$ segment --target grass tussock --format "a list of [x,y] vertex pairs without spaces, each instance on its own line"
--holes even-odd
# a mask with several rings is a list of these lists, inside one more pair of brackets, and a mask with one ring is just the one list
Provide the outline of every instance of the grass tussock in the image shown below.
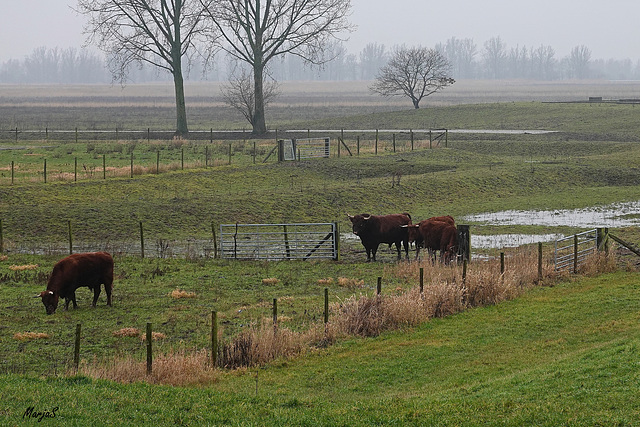
[[280,282],[279,281],[277,278],[266,278],[262,279],[262,284],[265,285],[275,285]]
[[28,264],[26,265],[14,265],[8,266],[9,270],[15,271],[19,271],[34,270],[38,268],[38,264]]
[[[275,360],[296,357],[311,349],[325,347],[340,339],[350,337],[375,337],[386,331],[415,326],[432,318],[448,316],[470,308],[491,305],[515,298],[535,285],[551,285],[565,274],[556,272],[550,261],[544,262],[539,272],[537,250],[522,248],[507,255],[503,273],[498,260],[478,261],[469,264],[464,277],[462,265],[444,265],[427,261],[395,264],[385,268],[385,275],[404,278],[407,283],[418,284],[421,268],[424,279],[423,290],[414,285],[407,289],[394,289],[394,293],[378,295],[354,295],[330,306],[329,323],[315,322],[305,331],[293,331],[265,320],[259,325],[244,330],[218,347],[217,367],[232,369],[260,366]],[[203,358],[206,350],[191,354],[175,353],[162,356],[157,374],[154,360],[154,375],[150,378],[135,372],[145,371],[130,358],[113,360],[109,365],[98,368],[85,368],[85,373],[100,378],[133,381],[149,381],[168,384],[200,384],[204,381],[215,379]],[[615,270],[616,265],[615,256],[600,253],[587,263],[581,274],[596,274]],[[198,374],[175,375],[163,372],[172,370],[170,365],[178,365],[177,370],[199,369]],[[340,286],[359,286],[354,281]]]
[[130,327],[126,327],[128,328],[123,328],[119,330],[112,332],[112,335],[116,337],[139,337],[140,335],[140,330],[136,328]]
[[0,262],[5,261],[9,258],[8,257],[7,255],[0,255]]
[[46,339],[50,337],[49,334],[45,333],[33,332],[22,332],[20,333],[16,333],[12,336],[15,340],[25,342],[23,341],[28,341],[40,339]]
[[182,290],[178,288],[176,288],[176,289],[169,293],[169,296],[174,299],[189,298],[193,298],[197,297],[195,292],[190,292]]
[[89,364],[85,362],[79,368],[79,373],[98,379],[104,379],[122,383],[145,382],[178,386],[190,386],[210,384],[216,381],[217,374],[215,370],[210,369],[210,358],[207,350],[191,351],[182,350],[154,356],[151,374],[147,374],[147,363],[135,360],[132,356],[118,357],[106,362]]

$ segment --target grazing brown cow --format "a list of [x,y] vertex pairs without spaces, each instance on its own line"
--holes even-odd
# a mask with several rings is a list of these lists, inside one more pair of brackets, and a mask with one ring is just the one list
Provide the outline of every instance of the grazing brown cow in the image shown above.
[[435,255],[435,251],[440,251],[440,255],[443,262],[447,263],[455,257],[458,245],[457,238],[457,228],[449,223],[441,221],[436,221],[430,219],[419,222],[419,224],[407,225],[408,230],[411,230],[409,240],[414,242],[421,238],[422,245],[416,244],[416,258],[418,258],[421,245],[430,252]]
[[348,216],[353,226],[353,233],[359,236],[367,254],[367,262],[372,260],[376,262],[376,254],[378,247],[381,243],[395,244],[397,251],[398,259],[401,259],[401,244],[404,244],[405,253],[408,260],[408,250],[409,246],[408,241],[408,229],[401,226],[411,224],[411,216],[407,213],[399,214],[381,215],[381,216],[366,213],[353,216],[348,214]]
[[[423,239],[418,227],[410,227],[409,230],[409,242],[413,242],[416,246],[416,258],[418,257],[419,249],[424,246],[423,243]],[[437,216],[426,219],[429,221],[438,221],[447,223],[455,227],[455,221],[453,217],[449,215],[444,216]]]
[[111,307],[112,299],[113,267],[114,263],[111,254],[104,252],[73,254],[63,259],[54,265],[46,290],[35,296],[41,298],[48,314],[53,314],[58,306],[59,297],[65,299],[65,310],[67,310],[71,300],[75,309],[77,307],[75,292],[77,288],[86,286],[94,291],[93,306],[95,308],[103,283],[107,296],[107,305]]

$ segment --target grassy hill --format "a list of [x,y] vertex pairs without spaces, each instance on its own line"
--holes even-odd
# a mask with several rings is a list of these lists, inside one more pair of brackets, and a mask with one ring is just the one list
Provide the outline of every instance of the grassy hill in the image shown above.
[[140,384],[125,385],[83,377],[41,378],[25,375],[3,375],[0,414],[6,426],[33,423],[23,418],[24,411],[32,406],[39,411],[55,411],[56,422],[66,425],[154,424],[159,425],[369,425],[374,424],[439,425],[634,425],[640,414],[637,371],[638,364],[640,293],[635,273],[614,273],[535,289],[517,300],[432,321],[419,327],[385,334],[377,338],[351,340],[296,360],[281,361],[262,368],[218,374],[214,383],[205,387],[186,388]]

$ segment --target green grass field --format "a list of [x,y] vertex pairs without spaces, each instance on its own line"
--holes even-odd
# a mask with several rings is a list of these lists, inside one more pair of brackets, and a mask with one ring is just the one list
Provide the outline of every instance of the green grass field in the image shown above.
[[[218,162],[205,167],[201,160],[203,144],[197,141],[28,141],[24,150],[0,150],[0,217],[6,259],[0,260],[0,302],[3,306],[0,341],[0,417],[4,426],[38,422],[24,414],[30,408],[66,425],[197,425],[433,425],[635,425],[639,414],[637,358],[639,302],[635,260],[619,261],[620,271],[592,277],[558,278],[546,287],[535,287],[514,300],[387,332],[375,338],[352,338],[260,366],[233,371],[216,370],[205,384],[186,387],[140,383],[126,384],[67,374],[72,363],[74,326],[81,322],[83,333],[81,356],[83,366],[128,356],[143,362],[146,346],[140,339],[113,335],[124,328],[143,328],[148,321],[166,338],[155,343],[156,354],[206,349],[209,342],[211,310],[218,310],[225,340],[271,316],[271,301],[277,297],[283,326],[299,332],[321,319],[323,291],[328,286],[332,304],[337,307],[355,294],[372,295],[378,277],[384,277],[383,294],[390,295],[416,287],[416,270],[405,274],[386,247],[379,263],[367,264],[359,242],[344,244],[342,261],[294,262],[226,261],[192,257],[138,259],[136,252],[116,254],[114,308],[105,307],[103,294],[95,310],[89,307],[89,290],[78,290],[79,309],[47,316],[40,301],[31,297],[45,288],[50,267],[67,251],[69,222],[75,247],[97,247],[116,242],[136,242],[143,222],[148,247],[210,239],[212,223],[338,222],[344,233],[350,229],[346,213],[384,213],[409,211],[416,220],[445,213],[455,216],[508,209],[573,209],[636,200],[640,184],[637,112],[632,105],[549,104],[538,102],[467,104],[460,102],[413,111],[360,99],[357,94],[335,102],[341,106],[331,113],[331,99],[314,92],[317,100],[299,117],[286,106],[274,107],[275,125],[296,129],[421,129],[433,127],[456,129],[548,129],[558,133],[543,135],[450,134],[447,146],[410,150],[406,134],[399,138],[394,154],[389,133],[382,136],[378,155],[373,154],[371,132],[359,135],[368,148],[359,155],[296,162],[252,161],[250,139],[226,162],[226,142],[219,141]],[[99,97],[72,113],[89,130],[92,117],[108,124],[122,119],[106,114]],[[573,233],[573,227],[471,226],[476,233],[543,232]],[[56,108],[25,105],[24,129],[68,119],[48,115]],[[184,148],[189,168],[170,167],[153,174],[157,152],[170,163],[179,162]],[[83,174],[77,182],[65,175],[77,156],[93,172]],[[128,124],[146,122],[147,109],[122,101],[129,110]],[[102,155],[126,173],[101,176]],[[128,176],[131,155],[150,170]],[[640,238],[635,227],[614,231],[633,243]],[[8,176],[11,160],[23,167],[12,185]],[[45,157],[52,174],[44,184],[40,170]],[[45,333],[49,338],[18,339],[16,334]],[[195,298],[171,298],[176,289],[195,294]],[[352,279],[362,285],[341,286],[338,278]],[[355,133],[344,141],[355,151]],[[14,146],[10,136],[0,144],[2,148]],[[264,284],[266,277],[279,279],[276,284]],[[265,141],[261,155],[271,149]]]

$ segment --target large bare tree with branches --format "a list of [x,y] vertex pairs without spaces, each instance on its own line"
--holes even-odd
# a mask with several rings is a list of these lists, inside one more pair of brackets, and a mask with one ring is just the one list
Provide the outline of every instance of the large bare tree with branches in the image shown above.
[[147,63],[172,74],[174,82],[177,120],[176,127],[176,135],[186,135],[188,130],[183,78],[183,59],[190,60],[197,51],[197,42],[200,36],[211,35],[212,27],[208,27],[200,0],[78,0],[78,11],[89,17],[84,29],[88,42],[94,43],[107,54],[110,70],[115,80],[126,82],[129,67],[134,63]]
[[220,47],[232,57],[246,64],[252,69],[254,100],[251,123],[255,134],[261,134],[267,131],[265,117],[265,95],[264,78],[267,65],[273,58],[285,54],[293,54],[312,64],[321,64],[331,59],[325,55],[330,41],[337,38],[342,32],[351,30],[351,24],[346,19],[351,7],[351,0],[200,0],[222,37]]
[[410,98],[415,109],[419,109],[419,103],[424,98],[456,82],[450,75],[451,66],[447,59],[437,50],[420,47],[409,48],[401,47],[395,49],[388,63],[381,69],[374,82],[370,87],[370,91],[386,96],[405,96]]

